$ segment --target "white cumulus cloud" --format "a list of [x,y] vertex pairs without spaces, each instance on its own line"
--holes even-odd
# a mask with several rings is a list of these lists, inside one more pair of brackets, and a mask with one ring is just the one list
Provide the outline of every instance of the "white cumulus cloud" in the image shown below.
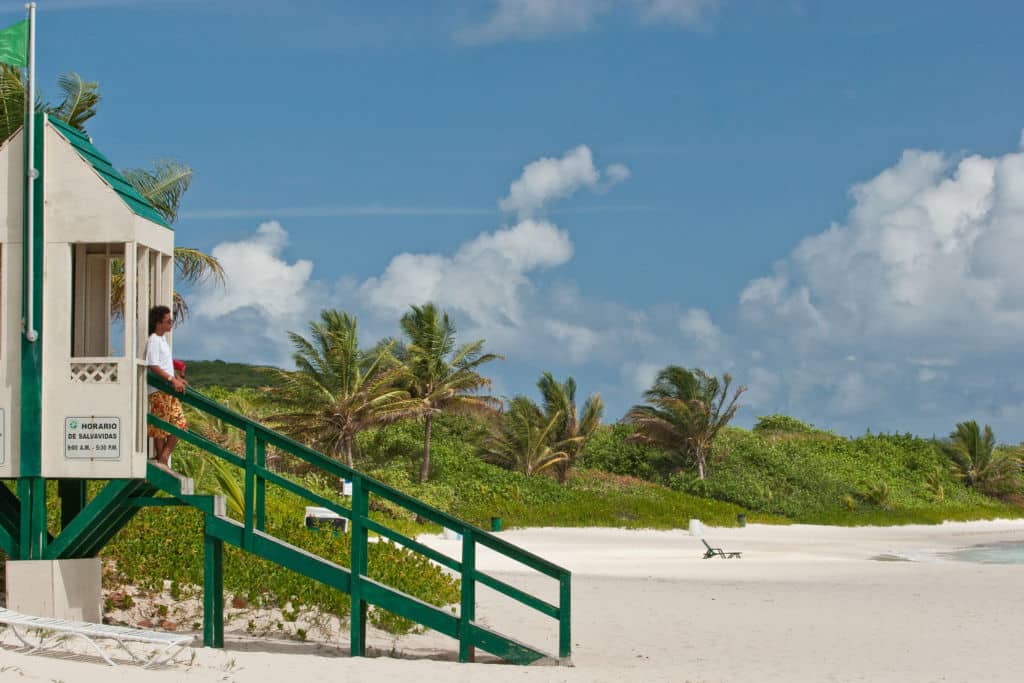
[[226,285],[221,289],[207,289],[196,303],[196,313],[208,317],[221,316],[249,306],[262,310],[271,318],[286,316],[304,305],[303,292],[310,278],[313,268],[313,261],[302,259],[290,264],[281,258],[281,253],[288,241],[287,233],[277,220],[261,224],[252,238],[236,242],[226,242],[215,246],[211,253],[220,262],[226,273]]
[[499,208],[504,211],[517,213],[520,218],[533,216],[546,205],[553,201],[566,198],[583,188],[600,191],[627,179],[631,172],[623,164],[612,164],[606,171],[603,185],[602,174],[594,165],[592,151],[585,145],[580,145],[558,158],[542,158],[526,165],[520,177],[511,184],[508,195],[499,201]]
[[720,342],[722,331],[714,324],[708,311],[698,308],[690,308],[679,321],[679,328],[686,336],[706,347],[715,348]]
[[994,158],[970,156],[954,162],[935,152],[908,151],[890,168],[852,190],[855,204],[846,223],[804,239],[773,275],[753,280],[740,295],[741,312],[748,321],[771,326],[783,322],[798,335],[870,346],[890,344],[894,339],[918,340],[942,355],[946,345],[999,347],[1016,341],[1024,330],[1024,273],[1017,258],[1024,247],[1024,154],[1017,152]]
[[[764,355],[757,360],[763,368],[770,359],[780,380],[807,412],[818,411],[823,424],[845,416],[870,414],[881,403],[907,406],[906,421],[940,415],[954,421],[1001,398],[1014,401],[1019,388],[994,369],[1010,362],[1024,332],[1024,272],[1019,263],[1024,247],[1024,152],[1018,149],[1002,155],[950,157],[936,151],[906,150],[893,165],[850,190],[853,203],[846,220],[802,240],[771,273],[751,280],[739,295],[740,338],[756,340]],[[843,366],[849,356],[857,362],[856,370]]]
[[560,265],[571,259],[573,248],[568,233],[549,222],[526,219],[512,227],[482,234],[461,246],[453,255],[403,253],[394,257],[380,276],[370,278],[361,285],[360,291],[368,307],[378,313],[394,315],[404,313],[410,305],[431,302],[466,315],[478,326],[521,325],[524,319],[521,301],[531,286],[528,274],[535,269]]
[[189,323],[181,340],[187,348],[210,357],[228,357],[259,362],[282,362],[288,355],[286,331],[304,328],[315,307],[319,285],[311,280],[313,264],[310,260],[300,259],[290,263],[282,255],[288,241],[287,233],[277,220],[261,224],[252,236],[241,240],[220,243],[210,252],[220,263],[227,275],[224,287],[211,285],[198,289],[192,301],[194,320]]

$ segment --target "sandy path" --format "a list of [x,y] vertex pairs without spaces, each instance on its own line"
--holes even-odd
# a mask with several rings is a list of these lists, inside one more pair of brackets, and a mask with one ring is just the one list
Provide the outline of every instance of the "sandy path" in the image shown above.
[[[940,553],[980,543],[1024,540],[1024,522],[997,521],[924,527],[860,528],[750,526],[744,529],[707,529],[709,541],[728,550],[743,550],[743,560],[702,560],[703,545],[687,533],[598,529],[540,529],[505,532],[504,537],[573,570],[574,668],[516,667],[491,664],[461,665],[437,658],[454,656],[455,642],[433,633],[394,641],[384,634],[374,634],[370,642],[384,652],[394,647],[408,657],[431,657],[420,661],[387,658],[349,659],[332,646],[234,637],[225,652],[196,648],[194,664],[155,672],[0,650],[0,678],[13,680],[194,681],[334,681],[354,678],[399,681],[568,681],[711,681],[1021,681],[1024,673],[1017,649],[1024,640],[1024,566],[986,565],[938,561],[880,562],[869,559],[885,552],[927,560]],[[554,623],[487,589],[480,589],[478,616],[497,629],[554,651],[557,640]],[[554,601],[557,586],[548,578],[518,571],[503,558],[481,552],[480,568]],[[421,539],[450,554],[457,554],[457,541]]]

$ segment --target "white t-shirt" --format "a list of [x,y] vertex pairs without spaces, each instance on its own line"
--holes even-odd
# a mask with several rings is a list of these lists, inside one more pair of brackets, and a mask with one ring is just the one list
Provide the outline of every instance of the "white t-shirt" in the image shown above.
[[[154,333],[149,336],[146,349],[146,365],[159,367],[162,370],[170,377],[174,377],[174,370],[171,350],[164,337]],[[160,390],[149,386],[148,393],[151,394],[156,393]]]

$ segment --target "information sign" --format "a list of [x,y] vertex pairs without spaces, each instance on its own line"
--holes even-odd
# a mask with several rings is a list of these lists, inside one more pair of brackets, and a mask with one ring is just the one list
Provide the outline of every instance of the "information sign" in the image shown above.
[[65,459],[91,459],[120,460],[120,438],[121,434],[120,417],[101,417],[90,416],[86,417],[65,417]]

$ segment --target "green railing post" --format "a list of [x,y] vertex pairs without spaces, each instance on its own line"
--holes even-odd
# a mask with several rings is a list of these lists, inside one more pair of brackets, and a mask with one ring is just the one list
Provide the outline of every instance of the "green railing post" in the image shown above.
[[[256,486],[255,493],[255,528],[260,531],[265,531],[265,514],[266,480],[261,476],[257,476],[255,482]],[[261,439],[257,439],[255,456],[256,464],[259,468],[265,468],[266,462],[266,443]]]
[[571,658],[571,575],[568,571],[559,576],[559,591],[560,595],[559,606],[559,658],[565,662]]
[[223,648],[224,609],[223,600],[223,541],[211,535],[208,529],[204,529],[204,577],[203,600],[203,643],[205,647]]
[[367,572],[368,562],[367,556],[368,532],[363,522],[368,513],[368,493],[364,488],[362,478],[357,476],[352,478],[351,559],[351,577],[350,652],[351,656],[365,656],[366,616],[366,603],[362,598],[362,581]]
[[253,539],[254,520],[255,472],[255,463],[256,441],[254,425],[250,424],[246,426],[245,461],[244,504],[244,550],[251,551],[254,546]]
[[461,579],[461,594],[459,624],[459,662],[471,662],[475,660],[475,648],[473,644],[473,623],[475,619],[475,588],[476,582],[475,571],[475,540],[473,532],[467,527],[462,530]]

